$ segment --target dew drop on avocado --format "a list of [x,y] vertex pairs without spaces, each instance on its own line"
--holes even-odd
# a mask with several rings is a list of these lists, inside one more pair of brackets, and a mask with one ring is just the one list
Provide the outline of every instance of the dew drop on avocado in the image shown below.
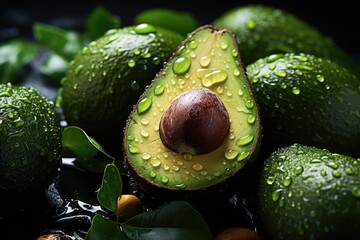
[[136,25],[134,29],[137,34],[146,34],[153,33],[157,30],[156,29],[153,25],[145,23],[141,23],[141,24]]
[[289,176],[286,176],[283,183],[285,187],[286,186],[289,186],[291,184],[292,180],[293,179]]
[[298,166],[294,169],[294,173],[297,175],[301,174],[304,170],[302,166]]
[[248,144],[252,142],[254,138],[254,136],[252,135],[247,135],[243,137],[242,137],[236,141],[236,145],[240,147],[241,146],[247,145]]
[[248,123],[250,124],[254,124],[256,120],[256,116],[254,115],[249,115],[248,119],[247,120]]
[[250,152],[248,151],[244,151],[240,153],[237,158],[237,162],[241,162],[247,158],[249,156]]
[[128,147],[130,153],[135,154],[141,153],[141,152],[140,148],[133,146],[129,144]]
[[271,185],[275,182],[275,178],[272,176],[270,176],[266,178],[266,182],[267,184]]
[[230,149],[226,151],[225,154],[225,158],[229,160],[235,159],[238,155],[239,153],[239,151],[231,149]]
[[163,184],[167,184],[169,181],[169,179],[165,176],[164,175],[161,179],[161,181]]
[[133,59],[130,59],[128,62],[128,66],[132,68],[133,67],[137,64],[136,63]]
[[360,198],[360,187],[356,186],[352,188],[351,192],[352,196],[357,197],[355,198]]
[[274,191],[273,192],[271,196],[273,201],[275,202],[279,199],[281,195],[283,190],[282,189],[278,189]]
[[173,72],[178,75],[180,75],[186,73],[189,69],[191,65],[191,59],[187,57],[178,57],[174,62],[172,66]]
[[145,98],[140,101],[137,108],[137,112],[140,114],[146,112],[152,105],[152,98],[150,97],[146,98]]
[[323,75],[317,75],[316,77],[317,81],[322,82],[324,82],[325,78]]
[[150,162],[151,166],[155,168],[159,167],[161,165],[161,161],[159,159],[153,158],[155,159],[151,159]]
[[300,93],[300,89],[296,87],[293,87],[292,92],[294,95],[299,95]]
[[130,85],[132,90],[136,91],[139,90],[140,87],[138,81],[134,80],[131,84],[132,85]]
[[199,61],[199,62],[202,67],[206,67],[210,65],[209,64],[211,63],[211,57],[207,56],[202,56]]
[[164,92],[165,88],[162,84],[158,84],[155,88],[154,90],[154,94],[157,96],[162,95]]
[[227,78],[228,76],[227,71],[220,69],[215,69],[211,71],[210,71],[203,76],[201,80],[202,85],[205,87],[210,87],[215,84],[217,83],[224,82]]

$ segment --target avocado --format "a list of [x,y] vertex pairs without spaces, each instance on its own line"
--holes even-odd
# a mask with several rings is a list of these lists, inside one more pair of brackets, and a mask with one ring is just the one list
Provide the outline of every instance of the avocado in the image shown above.
[[214,20],[214,25],[220,28],[227,28],[235,33],[241,50],[242,59],[245,65],[251,64],[258,59],[272,54],[289,52],[294,53],[309,53],[320,57],[327,58],[349,69],[358,75],[360,71],[358,64],[331,38],[327,36],[311,25],[302,19],[291,13],[279,8],[259,4],[257,5],[242,5],[229,10]]
[[345,68],[327,59],[308,54],[301,54],[287,53],[285,54],[274,54],[261,59],[246,67],[246,71],[253,88],[255,96],[258,102],[263,122],[264,140],[270,153],[277,148],[287,146],[296,142],[321,148],[325,148],[331,151],[356,157],[360,157],[360,151],[359,147],[360,137],[360,79]]
[[155,188],[172,192],[193,192],[197,190],[203,190],[229,179],[242,169],[255,158],[260,145],[261,133],[260,118],[257,105],[244,69],[240,60],[237,43],[232,32],[226,29],[220,30],[211,25],[203,25],[190,33],[139,99],[128,118],[125,129],[124,142],[125,163],[132,175],[138,178],[142,182]]
[[333,153],[328,150],[295,143],[290,146],[278,149],[266,159],[260,175],[257,202],[262,229],[263,239],[290,239],[294,240],[301,239],[351,239],[360,234],[360,160],[349,156]]
[[0,84],[0,218],[7,215],[29,207],[31,202],[44,195],[45,191],[54,179],[57,174],[58,167],[61,165],[61,136],[58,117],[55,111],[53,102],[48,100],[33,87],[17,86],[9,84]]
[[65,77],[62,81],[57,104],[62,108],[67,124],[79,126],[100,143],[106,151],[115,155],[121,147],[124,124],[133,106],[141,94],[154,77],[184,38],[180,34],[148,24],[139,24],[133,26],[129,26],[119,29],[111,29],[101,37],[85,46],[77,55],[70,64]]

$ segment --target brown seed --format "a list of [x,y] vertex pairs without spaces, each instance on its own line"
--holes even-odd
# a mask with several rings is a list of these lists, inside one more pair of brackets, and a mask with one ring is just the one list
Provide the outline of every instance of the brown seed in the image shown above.
[[196,155],[209,153],[217,148],[222,144],[226,137],[230,128],[229,115],[221,99],[213,92],[206,88],[196,88],[185,92],[176,97],[168,107],[161,118],[160,127],[160,137],[164,145],[168,148],[179,153],[188,153]]

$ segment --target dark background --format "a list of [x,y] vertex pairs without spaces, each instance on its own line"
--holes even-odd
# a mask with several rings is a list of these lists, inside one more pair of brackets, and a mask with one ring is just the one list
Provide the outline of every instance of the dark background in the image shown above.
[[360,28],[360,9],[355,6],[355,1],[319,1],[290,0],[260,1],[228,0],[196,1],[197,0],[187,1],[183,0],[171,1],[172,0],[138,1],[131,0],[123,1],[97,1],[93,0],[87,1],[71,1],[67,0],[49,1],[37,1],[39,0],[27,1],[9,0],[6,2],[2,2],[0,6],[0,42],[7,39],[21,36],[32,37],[31,26],[33,22],[38,21],[56,25],[65,28],[73,29],[81,31],[84,26],[84,21],[86,17],[96,6],[101,5],[108,9],[111,13],[120,17],[123,26],[132,24],[134,16],[141,11],[149,8],[158,7],[166,7],[181,11],[186,11],[192,13],[197,20],[202,24],[210,23],[226,11],[234,7],[245,4],[254,3],[260,3],[285,9],[313,25],[325,34],[333,38],[336,43],[352,55],[358,57],[360,50],[359,46],[360,42],[359,32]]

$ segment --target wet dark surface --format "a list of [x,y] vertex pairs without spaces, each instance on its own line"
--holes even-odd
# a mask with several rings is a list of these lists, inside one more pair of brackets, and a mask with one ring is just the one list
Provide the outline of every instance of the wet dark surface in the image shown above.
[[[43,2],[37,1],[10,1],[1,4],[0,15],[0,42],[10,39],[20,37],[32,38],[32,24],[38,21],[78,31],[84,31],[84,20],[95,6],[102,5],[121,18],[122,26],[131,24],[133,16],[145,9],[153,7],[169,7],[177,10],[188,11],[194,14],[202,24],[209,23],[230,8],[243,4],[258,2],[284,8],[314,25],[325,34],[332,37],[337,43],[359,62],[360,56],[359,37],[354,33],[358,33],[359,25],[357,8],[346,2],[336,3],[327,3],[327,6],[311,5],[302,1],[222,1],[204,5],[199,3],[182,1],[147,1],[143,3],[125,3],[121,1],[102,1],[101,4],[95,1],[89,1],[80,4],[68,1],[57,1],[45,6]],[[102,175],[97,173],[90,173],[76,167],[72,163],[72,159],[64,158],[64,164],[59,170],[58,176],[47,192],[32,208],[21,214],[5,219],[0,219],[0,239],[35,239],[45,233],[63,233],[68,235],[70,239],[75,239],[77,235],[84,238],[94,213],[109,214],[100,207],[96,197],[96,190],[100,187]],[[237,186],[237,190],[219,189],[212,195],[204,195],[200,198],[188,198],[204,217],[215,234],[224,227],[237,226],[245,227],[259,231],[252,198],[255,191],[256,173],[251,178],[244,178],[241,186]],[[59,84],[50,81],[38,71],[40,56],[27,66],[20,84],[31,85],[35,87],[50,100],[55,100]],[[130,184],[130,179],[124,178],[124,192],[132,192],[143,197],[143,192]],[[145,196],[146,204],[150,207],[157,207],[165,200]],[[263,159],[267,156],[260,155],[259,159]],[[256,172],[256,167],[252,170]]]

